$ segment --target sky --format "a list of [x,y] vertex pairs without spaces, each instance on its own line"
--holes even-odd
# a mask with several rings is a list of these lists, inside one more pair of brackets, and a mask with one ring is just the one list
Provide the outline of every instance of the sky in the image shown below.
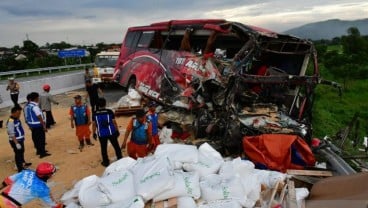
[[24,40],[31,40],[40,46],[50,43],[54,43],[63,41],[73,44],[87,45],[99,43],[121,43],[128,27],[147,25],[156,22],[177,19],[219,18],[262,27],[278,32],[282,32],[308,23],[333,19],[351,20],[368,18],[368,0],[362,0],[232,0],[170,0],[50,0],[0,0],[0,47],[12,47],[16,45],[22,46]]

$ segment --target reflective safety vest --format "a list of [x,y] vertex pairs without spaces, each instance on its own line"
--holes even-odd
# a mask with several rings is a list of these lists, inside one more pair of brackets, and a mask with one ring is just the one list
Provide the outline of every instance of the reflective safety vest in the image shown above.
[[31,102],[29,103],[28,103],[26,108],[25,109],[26,113],[25,117],[26,121],[29,126],[29,127],[33,128],[37,128],[42,127],[42,125],[39,119],[36,114],[33,110],[33,108],[37,105]]
[[87,107],[87,106],[88,105],[84,104],[79,106],[75,105],[72,105],[71,107],[73,114],[73,118],[75,122],[75,125],[80,126],[78,125],[83,125],[88,124]]
[[132,136],[131,140],[135,143],[139,145],[149,144],[148,143],[148,136],[147,131],[149,123],[149,122],[146,121],[144,124],[141,123],[136,119],[133,120],[133,125]]
[[156,113],[152,114],[147,115],[147,119],[152,125],[152,136],[156,136],[158,133],[158,114]]
[[113,112],[111,111],[110,113],[108,110],[104,109],[105,110],[99,110],[94,114],[94,118],[96,123],[98,135],[100,138],[109,137],[117,133],[115,132],[117,131],[113,122],[112,114]]
[[[24,130],[22,126],[21,121],[18,119],[13,118],[9,118],[7,122],[7,123],[12,122],[14,123],[14,128],[15,136],[17,140],[22,141],[24,140]],[[9,139],[11,140],[10,137]]]

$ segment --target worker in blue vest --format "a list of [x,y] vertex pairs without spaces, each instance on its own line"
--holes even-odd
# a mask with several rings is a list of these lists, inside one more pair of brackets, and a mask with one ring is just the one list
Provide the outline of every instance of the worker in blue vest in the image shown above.
[[71,120],[71,128],[77,127],[76,128],[76,135],[78,139],[79,143],[79,148],[81,152],[84,147],[85,141],[88,146],[92,146],[95,145],[91,142],[90,138],[91,134],[90,128],[91,120],[91,113],[89,108],[86,104],[82,102],[82,98],[79,94],[74,97],[75,104],[71,106],[69,113]]
[[30,128],[32,133],[32,139],[36,148],[36,154],[40,156],[40,158],[41,158],[52,155],[45,150],[45,141],[46,137],[45,132],[47,132],[46,124],[44,120],[42,112],[38,105],[39,99],[39,94],[36,92],[31,92],[27,97],[29,98],[30,102],[29,101],[25,110],[26,116],[25,114],[26,122]]
[[[121,150],[127,148],[127,152],[129,156],[135,159],[139,157],[144,157],[148,155],[150,151],[150,146],[152,146],[152,124],[146,119],[146,115],[144,110],[141,109],[136,111],[135,117],[131,118],[126,128],[126,132],[125,133],[123,142],[121,146]],[[130,140],[127,144],[127,141],[131,132],[132,134]]]
[[122,153],[118,142],[118,138],[120,134],[115,118],[113,111],[109,109],[106,109],[106,100],[103,98],[99,98],[97,102],[98,106],[98,110],[95,113],[92,118],[92,130],[94,139],[97,139],[97,135],[98,136],[101,148],[102,161],[101,164],[106,167],[110,164],[107,152],[107,144],[109,140],[115,151],[116,156],[118,160],[122,158]]
[[25,138],[24,131],[21,121],[19,119],[21,112],[21,106],[17,105],[11,109],[11,115],[7,121],[7,131],[9,138],[9,142],[15,154],[15,161],[18,171],[19,172],[31,165],[33,164],[31,163],[26,163],[24,159],[24,150],[25,152],[24,143]]

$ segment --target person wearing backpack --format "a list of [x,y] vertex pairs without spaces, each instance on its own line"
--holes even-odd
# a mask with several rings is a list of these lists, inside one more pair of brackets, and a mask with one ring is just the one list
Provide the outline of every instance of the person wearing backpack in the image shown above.
[[[152,124],[146,119],[146,115],[144,111],[140,109],[136,111],[136,116],[131,119],[126,128],[126,131],[124,137],[123,143],[121,147],[123,149],[127,148],[127,152],[129,156],[135,159],[137,159],[137,157],[143,157],[147,156],[149,152],[149,148],[152,144]],[[129,142],[127,145],[127,140],[131,132],[132,132],[132,134]]]
[[91,142],[90,138],[91,132],[89,127],[91,123],[90,118],[91,113],[88,107],[85,103],[82,103],[82,99],[81,95],[77,95],[75,97],[74,96],[75,104],[71,106],[69,113],[69,114],[71,118],[71,128],[77,127],[76,128],[76,136],[78,137],[79,143],[79,147],[80,151],[82,151],[84,147],[85,141],[87,145],[91,146],[95,145]]
[[106,102],[105,98],[99,98],[97,102],[98,104],[98,109],[95,113],[92,118],[92,130],[94,139],[97,140],[97,136],[99,139],[101,150],[102,160],[101,164],[106,167],[110,164],[107,152],[107,145],[109,140],[115,151],[116,156],[118,160],[122,158],[121,150],[118,142],[118,138],[120,135],[113,111],[109,109],[106,109]]

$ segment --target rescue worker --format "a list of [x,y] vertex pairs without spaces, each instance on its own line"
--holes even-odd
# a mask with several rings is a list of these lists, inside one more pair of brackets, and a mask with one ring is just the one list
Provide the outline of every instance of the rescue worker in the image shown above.
[[98,108],[97,102],[100,94],[102,95],[103,93],[98,84],[94,83],[92,83],[92,80],[87,80],[86,83],[86,89],[87,93],[86,97],[88,97],[89,98],[92,111],[93,114]]
[[26,113],[25,118],[27,123],[31,130],[32,134],[32,138],[34,145],[36,149],[36,154],[40,156],[40,158],[41,158],[52,155],[45,150],[45,143],[46,137],[45,132],[47,132],[46,124],[45,124],[42,112],[38,105],[39,99],[39,94],[36,92],[32,92],[26,97],[28,97],[30,101],[25,108]]
[[[116,156],[118,160],[122,158],[122,155],[119,143],[118,142],[118,138],[120,134],[115,118],[113,111],[109,109],[106,109],[106,100],[103,98],[99,98],[98,103],[99,110],[96,111],[92,118],[92,130],[94,139],[97,139],[97,135],[98,136],[101,148],[102,161],[101,164],[106,167],[110,164],[107,152],[107,146],[109,140],[115,151]],[[97,134],[96,132],[97,129]]]
[[14,106],[18,106],[19,105],[18,102],[19,91],[20,87],[18,83],[14,80],[14,77],[10,77],[9,79],[8,77],[8,81],[9,81],[6,89],[7,91],[10,90],[10,95],[11,99],[14,104]]
[[15,161],[18,171],[19,172],[31,165],[33,164],[31,163],[26,163],[24,159],[24,142],[25,138],[24,131],[21,121],[19,120],[22,108],[20,106],[16,106],[11,109],[11,115],[7,121],[7,131],[9,138],[9,142],[15,154]]
[[159,125],[158,121],[159,117],[157,113],[156,112],[157,103],[155,101],[151,101],[148,103],[148,107],[149,109],[147,113],[147,119],[152,125],[152,146],[150,146],[150,151],[154,151],[156,148],[160,143],[158,132]]
[[[126,130],[121,148],[123,149],[127,146],[127,152],[129,156],[135,159],[137,159],[137,157],[146,157],[149,151],[149,147],[152,143],[152,125],[146,120],[146,116],[144,110],[137,110],[136,113],[135,117],[131,118],[131,119],[126,128]],[[131,132],[132,132],[132,134],[129,143],[127,144],[127,140]]]
[[53,99],[52,95],[48,92],[50,92],[50,85],[46,84],[42,86],[44,91],[43,91],[40,96],[40,101],[39,105],[42,111],[45,112],[46,116],[46,127],[47,129],[51,127],[51,125],[57,124],[56,123],[52,114],[51,107],[51,103],[58,105],[59,103]]
[[82,103],[82,99],[81,95],[77,95],[75,97],[74,96],[75,104],[71,106],[69,113],[71,122],[71,128],[77,127],[76,128],[76,135],[79,141],[79,148],[81,152],[84,147],[85,141],[87,145],[93,146],[95,144],[92,144],[90,138],[91,132],[89,127],[91,123],[90,117],[91,113],[87,105],[88,104]]
[[8,177],[4,180],[1,186],[1,190],[5,188],[1,193],[0,200],[0,208],[17,208],[22,206],[33,200],[38,198],[48,205],[54,208],[59,208],[63,207],[63,204],[57,203],[53,198],[50,193],[50,189],[47,185],[47,180],[51,178],[54,173],[55,173],[56,169],[54,165],[48,162],[42,162],[37,166],[36,171],[32,170],[26,169],[18,173]]

